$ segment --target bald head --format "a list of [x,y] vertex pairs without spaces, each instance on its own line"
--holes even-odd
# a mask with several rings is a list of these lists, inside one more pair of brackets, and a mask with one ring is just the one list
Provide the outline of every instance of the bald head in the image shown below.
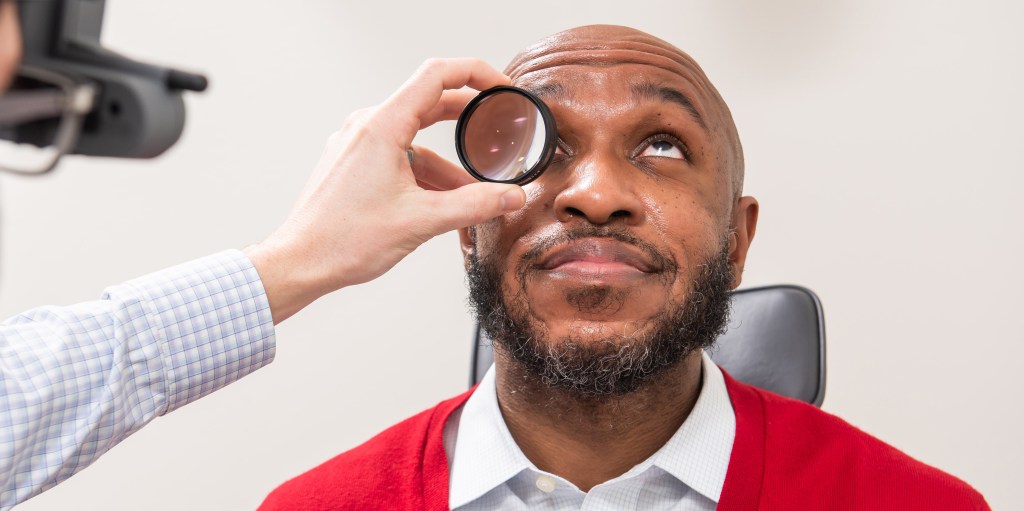
[[562,31],[539,41],[515,56],[505,70],[516,85],[527,86],[538,76],[554,68],[565,66],[611,66],[621,64],[636,64],[653,66],[678,75],[691,85],[693,97],[685,98],[694,108],[711,135],[715,138],[721,154],[716,155],[723,171],[730,173],[734,198],[741,196],[744,168],[743,152],[732,116],[726,104],[697,63],[688,55],[669,43],[644,32],[628,27],[609,25],[590,25]]

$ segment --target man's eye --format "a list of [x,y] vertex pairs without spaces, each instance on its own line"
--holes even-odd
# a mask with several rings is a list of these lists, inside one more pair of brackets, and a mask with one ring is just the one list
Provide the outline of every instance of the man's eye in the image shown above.
[[554,153],[553,157],[553,161],[557,162],[562,161],[570,156],[570,150],[566,144],[560,139],[559,139],[556,144]]
[[653,157],[663,157],[679,159],[686,159],[680,144],[667,140],[656,140],[648,144],[640,154],[640,156]]

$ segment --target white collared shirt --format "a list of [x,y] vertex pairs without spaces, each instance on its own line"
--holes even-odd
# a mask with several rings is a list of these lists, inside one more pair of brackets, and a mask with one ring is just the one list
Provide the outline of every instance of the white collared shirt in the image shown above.
[[619,477],[598,485],[585,493],[563,478],[537,469],[525,456],[512,437],[500,411],[497,399],[494,366],[490,368],[475,391],[462,408],[456,411],[445,425],[444,441],[450,467],[449,504],[454,511],[466,511],[482,509],[623,510],[714,510],[721,496],[735,435],[735,416],[721,371],[704,353],[702,389],[694,408],[679,429],[660,450]]

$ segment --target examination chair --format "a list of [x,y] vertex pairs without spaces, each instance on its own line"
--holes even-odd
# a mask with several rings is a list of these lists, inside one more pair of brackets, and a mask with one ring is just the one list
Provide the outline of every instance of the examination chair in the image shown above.
[[[818,297],[811,291],[803,287],[788,285],[777,285],[739,290],[732,293],[733,307],[728,329],[718,339],[716,345],[709,350],[710,357],[721,367],[739,381],[820,407],[824,399],[825,383],[825,332],[823,311]],[[473,358],[470,369],[470,384],[475,385],[494,361],[490,338],[477,325],[473,341]]]

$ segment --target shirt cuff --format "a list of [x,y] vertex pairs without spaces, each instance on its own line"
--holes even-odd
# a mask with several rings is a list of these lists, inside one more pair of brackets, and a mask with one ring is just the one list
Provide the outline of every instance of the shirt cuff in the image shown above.
[[108,296],[125,291],[139,297],[147,316],[152,317],[165,371],[167,407],[159,413],[167,413],[226,386],[271,362],[275,356],[276,342],[271,310],[259,275],[249,259],[239,250],[229,250],[134,279],[107,291]]

